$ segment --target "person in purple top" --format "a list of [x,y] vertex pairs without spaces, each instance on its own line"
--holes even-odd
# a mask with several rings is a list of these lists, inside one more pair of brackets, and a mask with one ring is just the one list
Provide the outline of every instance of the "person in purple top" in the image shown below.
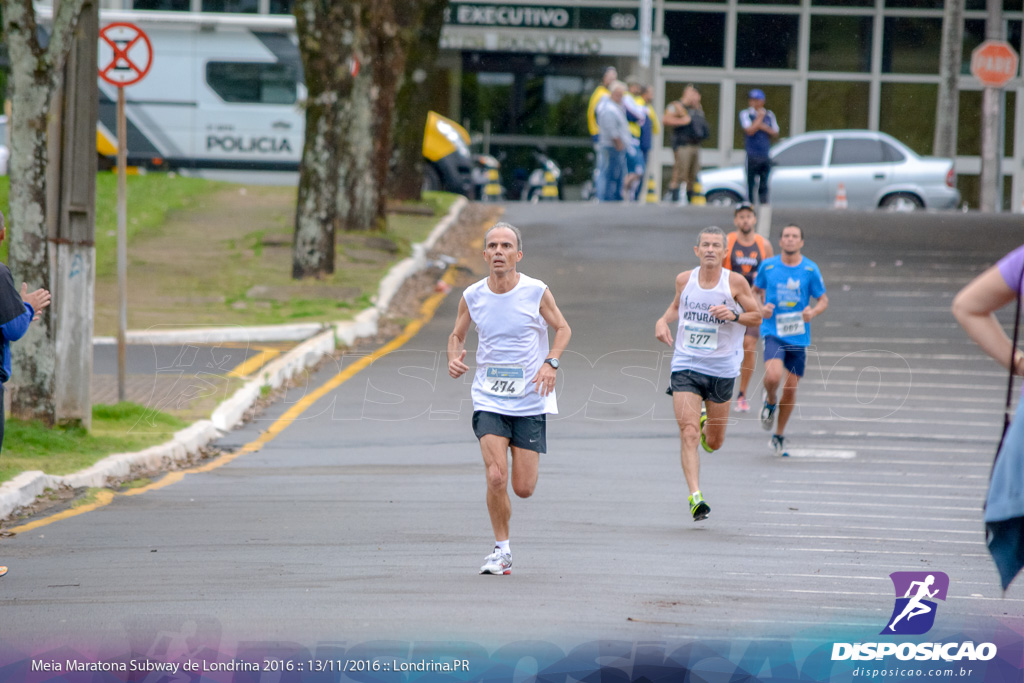
[[[19,340],[28,329],[31,322],[39,317],[41,310],[50,304],[50,292],[41,288],[31,293],[27,293],[27,283],[22,283],[20,295],[14,284],[12,274],[5,264],[0,263],[0,327],[2,362],[0,362],[0,448],[2,448],[4,427],[3,398],[3,386],[11,376],[11,365],[10,342]],[[0,212],[0,243],[6,238],[6,227],[4,217]],[[0,577],[8,572],[7,566],[0,566]]]
[[[1024,565],[1024,401],[1020,401],[1016,414],[1004,436],[993,467],[984,512],[988,548],[999,571],[1004,591]],[[981,349],[1014,375],[1024,376],[1024,353],[1013,347],[1013,342],[994,315],[996,311],[1011,303],[1020,295],[1024,278],[1024,245],[1011,252],[964,287],[953,299],[952,311],[957,320],[971,338]]]
[[995,265],[984,272],[960,291],[953,301],[953,314],[970,337],[986,353],[1014,374],[1024,376],[1024,354],[1019,350],[1012,351],[1013,363],[1010,368],[1011,340],[995,317],[994,312],[1014,301],[1021,288],[1024,277],[1024,245],[1008,254]]

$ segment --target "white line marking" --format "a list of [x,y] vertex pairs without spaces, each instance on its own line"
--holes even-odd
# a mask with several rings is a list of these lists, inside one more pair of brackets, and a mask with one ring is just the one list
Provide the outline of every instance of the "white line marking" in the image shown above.
[[[805,594],[839,595],[858,596],[880,596],[892,598],[892,594],[888,593],[865,592],[851,591],[817,590],[810,589],[776,589],[774,592]],[[951,595],[947,595],[947,601],[951,599],[969,601],[994,601],[1003,600],[1007,602],[1024,603],[1024,599],[1006,598],[990,598],[980,597]],[[738,587],[738,590],[749,592],[764,592],[759,588]]]
[[987,547],[985,542],[960,540],[943,540],[931,538],[900,538],[830,535],[771,534],[748,534],[754,538],[776,538],[799,539],[832,540],[884,542],[905,543],[938,543]]
[[[911,360],[932,360],[966,362],[977,362],[987,364],[993,363],[992,359],[986,355],[978,354],[919,353],[905,353],[898,353],[899,358]],[[879,351],[868,349],[854,352],[846,351],[838,351],[815,349],[811,357],[829,357],[844,358],[849,356],[853,353],[857,354],[858,359],[876,359],[881,360],[893,358],[894,352],[885,350]]]
[[927,556],[969,558],[981,558],[990,559],[990,555],[986,553],[935,553],[920,551],[896,551],[861,549],[810,548],[788,548],[782,549],[773,546],[758,548],[766,552],[778,550],[784,550],[788,552],[810,552],[842,554],[855,554],[862,553],[866,554],[912,556],[916,557]]
[[1005,382],[1006,372],[933,368],[923,368],[917,367],[872,365],[859,367],[853,366],[833,366],[828,369],[829,374],[839,372],[855,372],[860,373],[868,369],[875,369],[884,374],[959,376],[1002,378]]
[[[955,497],[946,495],[942,496],[936,495],[927,495],[904,493],[880,493],[874,492],[866,493],[845,491],[840,494],[844,496],[853,496],[877,498],[920,499],[956,500],[967,502],[976,502],[976,498],[972,497]],[[766,493],[774,493],[798,495],[819,495],[824,492],[819,490],[807,491],[787,489],[768,489],[761,492]]]
[[905,344],[934,346],[947,345],[974,347],[974,342],[968,338],[952,339],[937,337],[914,338],[890,337],[826,337],[815,339],[815,345],[835,344],[839,343],[868,344]]
[[798,449],[792,449],[788,451],[789,457],[800,458],[843,459],[852,459],[856,457],[856,451],[850,450],[809,449],[803,448]]
[[[915,381],[911,385],[916,389],[924,388],[963,391],[989,391],[996,390],[1005,392],[1005,387],[969,384],[932,383]],[[869,382],[857,380],[828,379],[828,385],[851,386],[867,386]],[[870,383],[871,388],[891,387],[906,388],[911,384],[907,382],[872,381]]]
[[[867,488],[875,486],[877,482],[865,482],[848,480],[842,481],[805,481],[788,479],[769,480],[773,484],[803,485],[818,486],[824,485],[837,486],[853,486]],[[888,488],[914,488],[937,489],[972,490],[971,488],[958,484],[942,485],[944,484],[902,484],[891,483],[884,485]],[[987,487],[974,487],[974,490],[981,492],[987,491]]]
[[[863,503],[844,501],[820,501],[773,499],[760,499],[760,502],[787,505],[838,505],[848,507],[867,507],[876,508],[881,506],[871,503]],[[905,505],[893,503],[888,503],[883,506],[887,509],[896,508],[926,510],[957,511],[974,511],[981,512],[980,500],[979,504],[975,507],[941,506],[911,505]],[[847,515],[852,517],[855,515]]]
[[[880,470],[873,468],[871,474],[872,477],[884,476],[904,478],[909,477],[914,477],[931,480],[935,475],[931,472],[911,472],[887,470]],[[834,476],[836,473],[836,467],[824,467],[818,468],[810,465],[800,469],[800,475],[815,474],[821,474],[825,476]],[[975,474],[957,474],[957,478],[972,479],[984,479],[987,483],[988,479],[987,475]],[[834,465],[835,463],[828,462],[826,463],[814,463],[814,465]],[[880,461],[877,460],[871,460],[872,465]],[[871,495],[869,494],[857,494],[860,495]],[[945,494],[941,497],[948,497]],[[949,465],[953,463],[945,463]]]
[[[882,576],[829,575],[825,574],[793,573],[780,573],[772,572],[772,577],[819,578],[849,580],[865,580],[890,582],[888,575]],[[956,586],[968,585],[992,587],[991,582],[976,582],[957,580]],[[724,572],[725,575],[750,576],[763,578],[765,573],[739,572]]]
[[[876,417],[867,416],[863,418],[856,419],[851,417],[827,416],[815,416],[802,416],[798,419],[804,422],[817,422],[840,421],[845,423],[856,422],[877,422],[881,424],[938,425],[949,426],[951,420],[932,420],[905,418],[896,418],[888,415]],[[986,421],[978,421],[956,420],[957,426],[983,428],[988,429],[998,427],[1002,424],[998,420]],[[844,409],[843,413],[850,410],[885,410],[881,408],[866,406],[827,404],[816,406],[822,408],[827,407],[835,413],[838,409]],[[890,413],[900,412],[902,408],[888,408]],[[929,436],[922,436],[922,438],[934,438]]]
[[[852,515],[844,513],[812,512],[793,510],[782,511],[762,510],[758,514],[768,515],[808,516],[815,517],[843,518],[848,519],[854,518],[858,520],[865,519],[883,519],[899,521],[906,521],[906,515],[886,515],[859,513]],[[969,518],[953,518],[929,517],[929,521],[936,522],[945,522],[968,523],[973,524],[977,527],[981,522],[981,517],[980,516]]]
[[[929,454],[940,453],[976,455],[984,455],[991,456],[996,442],[992,440],[990,448],[988,443],[981,444],[982,448],[973,448],[945,447],[940,445],[914,446],[889,445],[881,444],[858,443],[858,450],[892,451],[897,452],[910,452],[919,453],[927,450]],[[899,461],[886,461],[895,464],[942,464],[947,465],[952,464],[966,466],[991,466],[991,464],[964,462],[953,462]],[[809,432],[813,436],[817,437],[826,436],[833,436],[832,432],[817,430]]]
[[[918,533],[937,533],[981,535],[978,529],[970,530],[926,529],[918,528],[886,527],[858,526],[854,525],[843,525],[842,529],[851,529],[871,531],[892,531]],[[752,524],[756,526],[781,527],[814,528],[834,529],[836,525],[817,524],[813,524],[758,522]]]
[[[838,437],[861,438],[866,437],[911,439],[926,440],[930,440],[934,439],[939,440],[956,442],[964,438],[964,434],[942,434],[932,433],[928,434],[914,433],[870,432],[842,431],[836,431],[831,433]],[[928,446],[922,445],[918,450],[928,450]]]

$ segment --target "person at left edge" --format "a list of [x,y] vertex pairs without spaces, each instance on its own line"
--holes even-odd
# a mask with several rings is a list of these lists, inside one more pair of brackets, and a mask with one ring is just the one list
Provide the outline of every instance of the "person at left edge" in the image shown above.
[[[546,452],[546,414],[557,414],[555,387],[559,359],[571,339],[571,330],[545,283],[517,271],[517,265],[523,257],[522,236],[517,227],[501,222],[489,229],[484,238],[484,258],[489,268],[489,276],[466,289],[460,302],[456,322],[447,347],[449,375],[457,379],[467,372],[465,341],[470,323],[475,322],[478,334],[477,367],[471,391],[474,409],[472,426],[480,444],[487,480],[487,505],[494,534],[494,549],[480,569],[481,574],[509,575],[513,566],[508,532],[512,506],[507,490],[509,475],[508,453],[511,448],[511,477],[513,490],[521,499],[532,496],[538,479],[539,454]],[[548,326],[556,331],[550,351],[548,347]]]
[[[50,304],[51,298],[50,292],[42,288],[29,293],[26,283],[22,283],[20,295],[14,283],[12,274],[5,264],[0,263],[0,322],[2,362],[0,366],[0,449],[2,449],[4,426],[3,399],[4,385],[11,376],[11,365],[10,342],[19,340],[27,331],[31,322],[38,319],[42,310]],[[0,243],[6,238],[6,226],[4,216],[0,212]],[[8,573],[8,567],[0,565],[0,577]]]
[[[681,441],[681,464],[690,495],[688,500],[693,521],[702,521],[711,510],[700,489],[698,443],[708,453],[720,448],[724,440],[735,378],[739,375],[743,352],[744,328],[760,324],[762,313],[749,285],[742,275],[723,268],[726,237],[720,228],[712,226],[700,231],[694,251],[700,263],[697,268],[679,273],[675,278],[675,297],[655,327],[655,338],[674,348],[670,388]],[[677,337],[673,343],[670,325],[678,319]]]

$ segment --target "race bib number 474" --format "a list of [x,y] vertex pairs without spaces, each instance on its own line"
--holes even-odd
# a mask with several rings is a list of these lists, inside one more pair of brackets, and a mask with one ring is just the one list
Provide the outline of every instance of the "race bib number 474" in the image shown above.
[[493,365],[487,367],[483,388],[484,392],[494,396],[507,398],[520,397],[524,395],[527,387],[527,380],[524,367],[516,365]]

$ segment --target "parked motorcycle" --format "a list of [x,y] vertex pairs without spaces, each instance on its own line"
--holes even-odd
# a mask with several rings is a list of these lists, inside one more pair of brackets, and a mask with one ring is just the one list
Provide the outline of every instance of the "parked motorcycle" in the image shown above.
[[500,181],[500,169],[501,165],[498,159],[490,155],[479,154],[474,156],[474,164],[471,174],[474,189],[475,199],[482,201],[500,201],[504,200],[506,192]]
[[534,203],[550,200],[558,200],[562,198],[562,172],[557,163],[540,150],[534,150],[534,156],[537,166],[530,174],[521,196],[523,200]]

